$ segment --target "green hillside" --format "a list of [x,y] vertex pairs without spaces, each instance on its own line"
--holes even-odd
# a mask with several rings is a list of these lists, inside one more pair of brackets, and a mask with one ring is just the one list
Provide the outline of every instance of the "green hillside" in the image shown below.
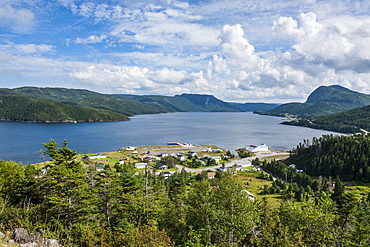
[[55,88],[22,87],[14,89],[0,88],[0,96],[7,96],[6,100],[7,104],[2,104],[1,114],[1,119],[11,121],[107,121],[128,120],[127,116],[142,114],[152,114],[174,112],[212,112],[239,111],[237,108],[210,95],[206,95],[186,94],[173,96],[149,96],[119,95],[101,94],[87,90],[77,89]]
[[128,115],[142,114],[163,113],[163,111],[141,103],[136,101],[131,100],[110,95],[102,94],[94,92],[87,90],[76,89],[56,88],[47,88],[25,87],[21,87],[23,88],[18,88],[6,91],[6,92],[23,95],[39,99],[42,99],[60,102],[62,103],[75,105],[86,106],[113,111],[121,114]]
[[356,133],[361,131],[361,129],[368,131],[370,131],[370,105],[362,107],[353,109],[340,113],[321,116],[315,118],[311,120],[304,119],[285,122],[283,124],[291,125],[308,127],[317,129],[321,129],[339,132],[346,133]]
[[84,122],[107,121],[119,121],[130,120],[127,116],[109,111],[105,110],[91,108],[64,104],[58,102],[46,100],[41,100],[25,96],[19,95],[0,94],[0,120],[5,121],[21,121],[44,122]]
[[87,90],[77,89],[23,87],[22,88],[10,89],[0,89],[1,92],[23,95],[35,98],[56,101],[67,104],[86,106],[102,109],[109,110],[127,115],[164,113],[169,112],[220,111],[238,111],[236,108],[227,103],[217,99],[211,95],[186,94],[173,96],[146,96],[111,94],[101,94]]
[[121,95],[116,95],[117,97],[121,97],[126,99],[130,99],[144,104],[160,110],[164,112],[236,112],[240,110],[230,104],[220,100],[211,95],[187,94],[181,94],[183,95],[167,96],[153,96],[149,95],[145,96]]
[[304,144],[299,144],[296,148],[291,151],[290,157],[286,160],[286,164],[295,164],[300,169],[304,170],[308,175],[315,176],[335,177],[339,176],[342,180],[351,181],[355,180],[365,182],[370,182],[370,160],[367,158],[370,150],[370,135],[352,135],[348,136],[342,135],[323,135],[321,138],[313,138],[311,144],[308,139]]
[[229,103],[241,111],[251,112],[256,111],[266,111],[271,110],[279,106],[281,104],[267,103]]
[[281,105],[272,110],[261,112],[256,113],[267,115],[280,116],[294,116],[306,118],[325,115],[330,114],[338,113],[355,108],[364,106],[370,104],[370,96],[365,94],[359,93],[337,85],[331,86],[322,86],[313,91],[310,95],[305,103],[290,103]]

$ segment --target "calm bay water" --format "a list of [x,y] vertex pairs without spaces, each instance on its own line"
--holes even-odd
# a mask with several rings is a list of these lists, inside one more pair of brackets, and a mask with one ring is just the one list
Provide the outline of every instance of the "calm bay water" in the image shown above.
[[52,138],[61,144],[65,138],[69,143],[69,147],[80,153],[92,153],[114,151],[122,147],[133,146],[165,145],[169,142],[176,142],[198,144],[213,144],[225,149],[232,150],[252,144],[259,144],[264,143],[271,148],[282,150],[290,150],[304,139],[310,139],[326,134],[334,133],[332,132],[292,126],[280,125],[282,119],[278,117],[262,116],[250,113],[214,113],[193,112],[189,113],[174,113],[154,115],[140,115],[132,117],[132,121],[93,123],[55,123],[51,124],[39,123],[0,122],[0,160],[12,160],[26,164],[41,162],[39,150],[44,148],[42,142],[47,142]]

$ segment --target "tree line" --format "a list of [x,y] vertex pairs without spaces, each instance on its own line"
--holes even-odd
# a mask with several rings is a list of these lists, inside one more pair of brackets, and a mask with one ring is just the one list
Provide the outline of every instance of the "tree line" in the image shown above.
[[107,121],[119,121],[130,120],[127,116],[115,112],[83,106],[71,105],[48,100],[35,99],[27,96],[16,95],[0,94],[0,120],[5,121],[17,121],[40,122],[54,122],[73,121],[84,122]]
[[[45,148],[44,153],[52,157],[52,162],[48,163],[41,169],[31,165],[24,165],[9,161],[0,161],[0,230],[4,231],[18,227],[42,233],[46,237],[58,239],[65,246],[365,246],[370,244],[370,228],[369,223],[370,197],[358,199],[344,192],[341,186],[336,186],[337,190],[326,193],[322,185],[315,196],[302,197],[299,203],[292,197],[284,199],[279,206],[270,205],[264,200],[255,202],[249,199],[246,189],[246,182],[230,173],[219,172],[215,178],[209,179],[205,173],[195,176],[184,171],[173,174],[170,178],[158,177],[148,169],[138,173],[132,165],[105,166],[103,170],[97,171],[95,163],[85,156],[82,162],[76,160],[77,153],[69,148],[66,140],[61,146],[53,140],[44,144]],[[297,181],[292,172],[287,179]],[[304,175],[301,180],[306,180]]]
[[311,176],[317,176],[321,175],[327,177],[334,177],[339,176],[342,180],[349,181],[355,180],[365,182],[370,182],[370,161],[369,157],[370,149],[370,135],[353,135],[349,136],[341,135],[324,135],[319,138],[313,138],[311,143],[307,140],[306,140],[291,151],[291,155],[285,162],[288,164],[295,164],[306,173]]

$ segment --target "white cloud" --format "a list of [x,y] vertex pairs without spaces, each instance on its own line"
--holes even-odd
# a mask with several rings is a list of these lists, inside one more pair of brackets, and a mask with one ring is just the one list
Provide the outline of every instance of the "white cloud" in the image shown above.
[[13,31],[17,33],[30,33],[33,28],[35,20],[34,14],[29,10],[24,8],[20,8],[20,9],[15,8],[10,5],[0,6],[0,26],[4,28],[9,28]]
[[53,47],[52,45],[40,44],[42,45],[30,44],[19,44],[15,46],[20,52],[28,54],[29,53],[48,53],[53,51]]
[[214,47],[218,45],[218,41],[219,31],[217,30],[194,23],[189,23],[181,22],[168,18],[162,14],[150,14],[150,21],[140,22],[130,22],[122,21],[113,29],[110,35],[122,38],[122,41],[127,42],[137,42],[150,45],[164,45],[164,50],[169,46],[187,46]]
[[[210,93],[222,99],[245,101],[279,101],[304,100],[311,91],[321,85],[339,84],[354,90],[370,93],[370,18],[369,3],[327,0],[322,1],[306,0],[295,1],[255,0],[248,1],[236,0],[205,1],[195,3],[170,0],[160,0],[150,4],[146,1],[97,1],[57,0],[58,6],[45,1],[4,0],[0,5],[0,28],[27,33],[33,27],[39,28],[32,35],[16,35],[12,37],[0,31],[0,74],[11,71],[18,81],[26,81],[33,78],[51,86],[63,86],[68,83],[103,92],[119,92],[141,94]],[[77,46],[74,44],[95,44],[93,55],[90,46]],[[44,35],[53,33],[53,41]],[[68,32],[76,29],[76,33]]]
[[76,38],[75,43],[78,44],[86,44],[99,43],[103,42],[103,40],[107,39],[108,36],[106,35],[102,35],[98,36],[96,35],[92,35],[84,39],[82,38]]
[[6,51],[10,54],[15,54],[19,55],[28,54],[38,54],[49,53],[54,52],[53,47],[54,49],[54,46],[45,44],[35,45],[37,44],[15,44],[9,43],[11,44],[4,45],[0,45],[0,50]]
[[227,62],[232,66],[239,68],[246,69],[252,69],[257,66],[259,61],[259,57],[255,54],[255,50],[253,45],[249,44],[248,40],[244,36],[244,32],[240,24],[237,24],[233,26],[225,25],[223,28],[222,33],[220,37],[221,41],[221,46],[223,54],[226,58]]
[[352,70],[358,72],[370,72],[370,18],[358,17],[352,17],[344,16],[332,18],[318,22],[316,14],[312,13],[303,14],[302,12],[299,16],[297,21],[290,17],[282,17],[276,22],[274,22],[273,30],[279,35],[294,40],[295,44],[292,47],[297,54],[304,58],[308,62],[321,63],[328,67],[338,71],[345,70]]
[[138,90],[144,88],[152,88],[155,84],[151,81],[147,79],[149,71],[145,68],[140,68],[136,66],[132,67],[122,66],[116,66],[100,64],[93,64],[81,70],[69,73],[69,77],[77,79],[86,83],[100,86],[111,87],[115,87],[122,88],[128,90]]
[[193,78],[192,77],[188,75],[186,71],[177,71],[171,70],[165,67],[166,68],[160,69],[162,70],[153,71],[149,73],[149,79],[153,81],[158,83],[171,84],[184,84],[193,80]]

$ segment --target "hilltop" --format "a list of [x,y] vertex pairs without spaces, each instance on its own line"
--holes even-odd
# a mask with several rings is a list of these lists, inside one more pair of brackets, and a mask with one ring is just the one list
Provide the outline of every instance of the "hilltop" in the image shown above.
[[360,107],[367,105],[370,105],[370,95],[365,94],[353,91],[338,85],[333,85],[331,86],[321,86],[312,92],[307,99],[306,103],[298,103],[294,102],[280,105],[274,109],[267,111],[258,111],[257,113],[265,115],[280,116],[294,116],[302,118],[307,118],[320,116],[329,114],[333,114],[338,113],[355,108]]

